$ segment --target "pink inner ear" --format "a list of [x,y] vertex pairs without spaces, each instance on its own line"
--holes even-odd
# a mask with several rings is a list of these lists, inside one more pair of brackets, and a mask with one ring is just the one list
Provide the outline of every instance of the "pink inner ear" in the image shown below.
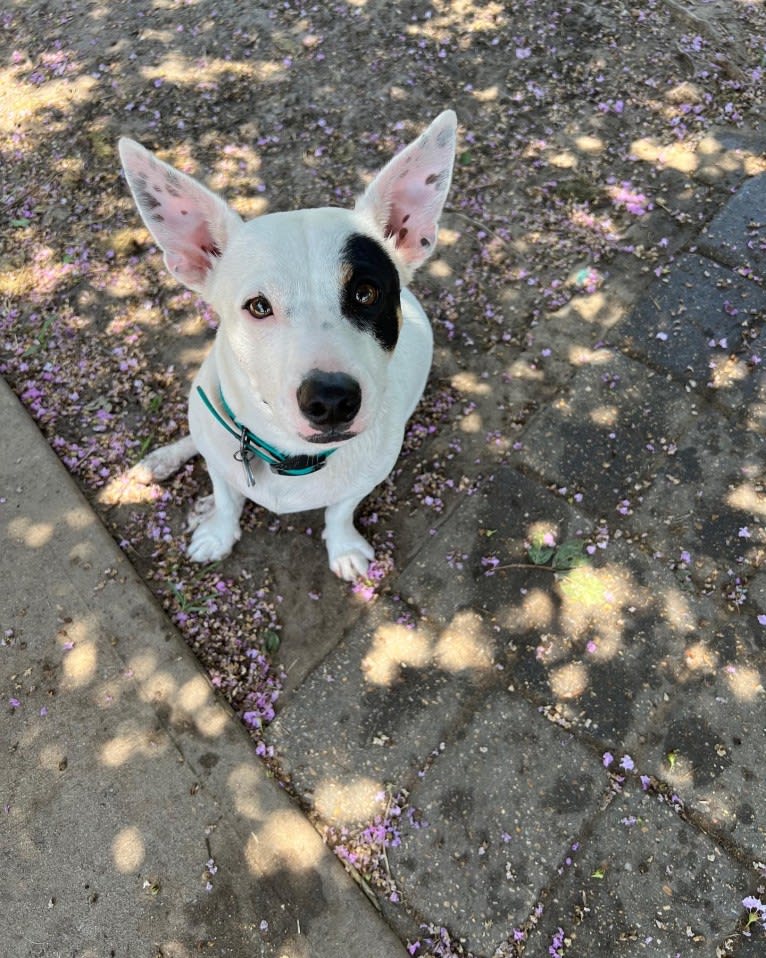
[[214,258],[220,256],[221,252],[211,237],[207,224],[198,218],[197,225],[188,232],[185,240],[180,239],[166,252],[166,263],[171,272],[183,281],[188,282],[201,282],[212,266]]
[[419,177],[414,181],[410,179],[397,183],[392,191],[386,235],[395,237],[395,244],[407,262],[417,265],[428,257],[436,244],[437,226],[445,194],[433,188],[433,178],[427,186],[425,177]]
[[168,267],[177,278],[188,285],[197,286],[202,284],[213,265],[216,258],[221,255],[221,250],[211,231],[208,221],[198,212],[190,212],[184,204],[172,201],[154,210],[152,229],[161,245],[166,252],[166,262]]
[[386,228],[386,236],[395,236],[397,248],[406,248],[420,246],[425,253],[435,242],[435,223],[440,208],[435,209],[434,190],[416,183],[406,182],[392,192],[388,224]]
[[390,161],[372,182],[357,206],[371,213],[387,237],[394,237],[396,247],[402,260],[414,269],[428,258],[436,243],[438,223],[449,187],[454,156],[455,132],[454,115],[445,113],[439,117],[421,136]]
[[141,152],[128,157],[126,173],[137,204],[147,226],[164,252],[167,266],[180,281],[196,289],[202,286],[215,261],[221,254],[225,236],[228,209],[223,201],[190,177],[182,174],[145,152]]
[[154,176],[151,181],[139,181],[139,202],[150,226],[164,248],[192,247],[200,251],[220,255],[220,250],[212,235],[211,222],[213,211],[212,204],[206,196],[197,196],[181,193],[176,196],[176,190],[168,183],[164,189]]

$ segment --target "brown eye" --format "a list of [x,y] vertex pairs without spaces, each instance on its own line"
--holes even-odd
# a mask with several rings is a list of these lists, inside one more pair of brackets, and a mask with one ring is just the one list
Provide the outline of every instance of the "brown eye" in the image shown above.
[[264,319],[274,314],[269,300],[263,295],[259,295],[245,302],[243,308],[252,316],[257,319]]
[[358,285],[354,293],[354,300],[360,305],[367,307],[374,305],[378,300],[380,293],[379,289],[373,283],[365,282]]

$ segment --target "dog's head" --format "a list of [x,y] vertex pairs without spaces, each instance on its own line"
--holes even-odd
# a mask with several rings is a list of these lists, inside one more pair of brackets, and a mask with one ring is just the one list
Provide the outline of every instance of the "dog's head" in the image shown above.
[[435,249],[438,222],[450,185],[455,148],[456,116],[446,110],[412,143],[380,170],[352,210],[325,208],[268,214],[245,223],[223,200],[194,179],[164,163],[134,141],[121,138],[119,148],[127,180],[145,224],[164,253],[167,269],[183,284],[202,295],[219,313],[221,348],[246,378],[251,396],[284,435],[290,452],[338,442],[364,431],[380,407],[386,365],[397,344],[401,322],[400,290]]

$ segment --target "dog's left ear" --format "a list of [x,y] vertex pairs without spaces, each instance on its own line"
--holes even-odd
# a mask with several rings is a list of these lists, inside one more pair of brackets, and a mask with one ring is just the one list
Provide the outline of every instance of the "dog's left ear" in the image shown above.
[[450,186],[455,155],[457,118],[454,111],[446,110],[439,115],[421,135],[388,163],[369,185],[354,207],[358,212],[372,217],[376,226],[386,238],[393,237],[398,255],[408,269],[412,271],[421,265],[432,253],[436,244],[438,223]]

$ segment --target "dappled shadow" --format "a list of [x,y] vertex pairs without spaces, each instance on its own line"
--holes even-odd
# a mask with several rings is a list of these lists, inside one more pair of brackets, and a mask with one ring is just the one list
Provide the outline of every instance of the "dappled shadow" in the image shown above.
[[[417,775],[480,709],[488,690],[502,691],[575,731],[592,749],[642,746],[640,767],[733,826],[728,766],[719,754],[727,724],[711,718],[724,697],[745,725],[762,702],[761,563],[762,307],[733,301],[723,286],[743,280],[739,250],[720,269],[713,329],[684,317],[685,300],[657,304],[662,284],[729,191],[765,169],[752,106],[760,92],[763,11],[742,3],[726,16],[706,4],[703,29],[665,7],[539,3],[513,10],[499,3],[439,1],[408,11],[370,0],[306,10],[245,5],[71,5],[71,10],[12,1],[2,17],[12,56],[0,72],[0,174],[8,226],[0,240],[0,368],[100,512],[222,690],[258,736],[281,681],[263,651],[268,643],[288,673],[288,702],[337,645],[341,657],[358,632],[342,637],[381,592],[410,596],[367,635],[350,672],[359,707],[338,706],[328,680],[305,754],[326,736],[349,741],[338,767],[317,765],[311,786],[295,775],[301,797],[325,823],[366,822],[392,808],[387,784],[418,785]],[[326,571],[316,515],[280,520],[253,509],[245,515],[246,539],[220,569],[192,568],[180,543],[189,501],[208,490],[204,470],[191,466],[165,487],[114,490],[127,465],[184,429],[186,390],[217,325],[212,313],[167,277],[120,179],[114,146],[120,133],[133,136],[222,192],[244,217],[322,203],[348,205],[376,169],[446,105],[459,112],[462,145],[438,254],[415,281],[436,333],[435,371],[394,477],[365,503],[360,517],[380,564],[351,596]],[[99,773],[128,776],[126,788],[141,794],[155,767],[176,756],[202,777],[214,767],[227,721],[202,679],[180,679],[157,649],[118,652],[125,635],[94,643],[99,624],[81,610],[49,640],[47,684],[99,722]],[[314,878],[303,874],[305,828],[253,803],[249,773],[239,768],[225,778],[243,829],[247,871],[286,889],[297,876],[314,897]],[[152,836],[127,814],[104,843],[104,867],[155,885]],[[591,564],[565,573],[525,567],[536,521],[594,548]],[[74,753],[32,721],[22,742],[54,782]],[[14,516],[8,535],[21,556],[51,546],[57,526],[38,514]],[[668,369],[662,346],[676,335],[695,363]],[[171,824],[184,816],[172,794],[152,792]],[[120,712],[136,699],[158,720],[136,721]],[[189,886],[195,902],[208,854],[201,849]],[[278,933],[301,955],[301,935],[285,921]],[[210,747],[190,759],[181,742],[186,734]],[[226,906],[242,925],[237,888],[226,888]],[[698,753],[690,747],[702,712],[708,724]],[[98,566],[98,556],[75,553],[66,560]],[[164,953],[189,951],[181,932]],[[752,269],[743,279],[758,291],[762,278]],[[655,310],[632,312],[642,293]],[[398,758],[376,768],[377,752]],[[483,495],[489,514],[471,511]],[[108,777],[97,800],[108,804]]]
[[[762,642],[752,614],[731,620],[731,599],[695,587],[691,578],[692,557],[648,553],[646,539],[612,524],[594,522],[575,506],[504,466],[484,493],[467,500],[399,579],[400,590],[417,604],[423,621],[383,622],[375,628],[360,661],[361,677],[371,692],[380,685],[395,691],[398,684],[416,685],[418,671],[468,676],[480,687],[495,684],[525,691],[533,700],[554,707],[559,718],[609,745],[628,741],[628,734],[650,721],[638,704],[645,690],[661,700],[663,688],[695,686],[707,676],[718,675],[730,693],[743,703],[752,702]],[[556,568],[555,545],[575,545],[577,565]],[[543,537],[553,543],[547,558],[537,566],[530,556],[531,544]],[[755,518],[742,513],[732,520],[739,527]]]
[[[493,481],[463,501],[398,578],[399,600],[379,604],[345,639],[266,734],[298,792],[308,800],[341,860],[360,870],[378,887],[382,901],[437,904],[434,919],[472,931],[474,948],[493,927],[493,948],[507,922],[524,925],[534,902],[529,891],[572,857],[584,811],[595,816],[600,792],[609,797],[627,777],[673,809],[687,809],[714,832],[722,829],[753,856],[763,848],[763,823],[752,802],[761,738],[757,725],[764,699],[762,642],[754,615],[733,616],[722,597],[693,587],[684,557],[672,562],[651,551],[645,538],[590,520],[576,504],[509,467],[496,467]],[[465,896],[448,909],[438,904],[458,884]],[[545,819],[545,844],[539,836],[538,815]],[[743,777],[750,797],[740,794]]]
[[[303,813],[266,774],[247,736],[87,506],[82,502],[50,451],[35,441],[34,427],[3,386],[3,419],[13,423],[14,447],[4,470],[0,541],[14,560],[4,564],[3,630],[0,639],[0,684],[5,717],[0,734],[7,759],[0,769],[3,814],[13,839],[6,846],[10,890],[3,915],[15,928],[4,927],[6,947],[16,954],[47,954],[52,946],[103,955],[103,944],[167,942],[166,954],[194,954],[209,941],[232,952],[316,954],[319,945],[342,933],[356,892]],[[369,946],[381,958],[391,953],[384,939]],[[38,909],[41,894],[49,905]]]

